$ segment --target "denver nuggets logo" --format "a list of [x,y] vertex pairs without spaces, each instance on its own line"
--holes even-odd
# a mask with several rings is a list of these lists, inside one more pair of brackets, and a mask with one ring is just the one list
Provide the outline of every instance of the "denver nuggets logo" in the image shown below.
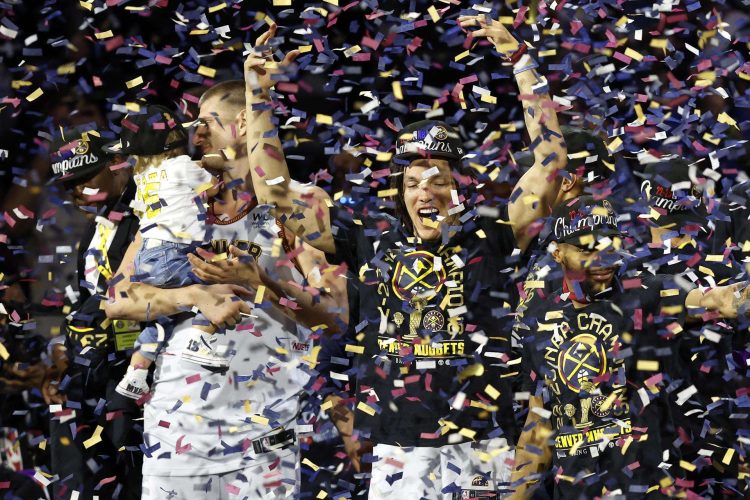
[[597,341],[595,336],[588,334],[580,334],[562,344],[558,356],[558,370],[561,378],[568,388],[577,393],[584,389],[591,389],[591,380],[603,374],[606,369],[606,355],[603,345]]
[[433,129],[434,133],[434,137],[439,140],[445,140],[448,138],[448,134],[446,129],[441,126],[437,126]]
[[476,475],[472,480],[472,486],[485,486],[485,487],[489,485],[489,481],[485,477],[481,475]]
[[427,312],[424,316],[423,321],[423,325],[425,329],[433,332],[442,330],[443,326],[445,325],[445,321],[443,315],[438,310],[432,310]]
[[83,140],[79,140],[77,145],[74,149],[74,154],[79,155],[83,155],[89,152],[89,142]]
[[396,295],[403,300],[410,301],[416,298],[430,299],[439,291],[446,279],[446,272],[444,268],[435,269],[435,255],[425,251],[414,251],[399,256],[392,278],[392,287]]

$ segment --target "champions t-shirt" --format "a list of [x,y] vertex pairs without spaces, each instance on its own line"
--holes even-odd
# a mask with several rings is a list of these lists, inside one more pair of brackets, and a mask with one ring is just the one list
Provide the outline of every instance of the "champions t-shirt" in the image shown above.
[[332,208],[331,217],[337,254],[328,256],[331,263],[346,263],[358,290],[359,321],[354,330],[361,347],[357,405],[355,411],[356,425],[376,443],[406,446],[441,446],[447,443],[505,435],[511,439],[514,427],[508,360],[512,327],[510,317],[515,300],[512,279],[515,240],[509,226],[488,218],[467,219],[461,231],[449,240],[419,242],[408,235],[397,220],[387,215],[365,216],[340,208]]
[[553,460],[556,498],[590,498],[618,490],[628,497],[641,498],[658,485],[665,472],[659,467],[663,460],[674,463],[676,457],[663,454],[669,447],[674,434],[670,426],[670,408],[666,401],[665,373],[673,373],[675,361],[670,349],[670,339],[684,321],[686,292],[674,283],[669,276],[659,275],[612,283],[616,291],[606,298],[578,308],[559,291],[546,299],[531,296],[519,310],[519,321],[516,326],[522,348],[522,388],[534,395],[543,397],[554,433]]

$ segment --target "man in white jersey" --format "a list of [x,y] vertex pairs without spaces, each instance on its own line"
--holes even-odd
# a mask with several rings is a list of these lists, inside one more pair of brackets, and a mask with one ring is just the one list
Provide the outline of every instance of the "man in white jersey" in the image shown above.
[[[303,280],[301,263],[311,272],[316,258],[312,251],[303,251],[297,260],[286,255],[293,245],[265,206],[257,206],[250,186],[244,184],[249,172],[245,143],[244,82],[219,83],[201,98],[199,124],[193,143],[207,156],[222,152],[224,190],[209,210],[214,254],[230,253],[228,260],[203,263],[193,259],[197,276],[208,282],[222,282],[226,284],[196,285],[173,289],[160,289],[129,281],[137,240],[117,273],[123,275],[112,290],[106,313],[112,318],[152,318],[174,314],[196,307],[209,321],[227,329],[222,343],[229,345],[229,369],[220,374],[180,359],[187,340],[181,333],[190,327],[191,318],[178,323],[156,360],[152,396],[144,408],[144,498],[216,498],[227,494],[253,498],[279,498],[293,495],[296,489],[297,455],[295,424],[304,377],[300,365],[311,350],[308,340],[299,335],[296,320],[309,324],[334,323],[326,309],[344,302],[334,289],[316,299],[299,285]],[[238,285],[253,286],[252,293]]]

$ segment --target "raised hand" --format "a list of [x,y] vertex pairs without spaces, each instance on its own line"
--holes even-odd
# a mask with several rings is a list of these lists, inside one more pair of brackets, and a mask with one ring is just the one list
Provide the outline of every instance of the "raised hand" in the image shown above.
[[465,30],[472,28],[472,37],[484,37],[491,41],[495,46],[496,50],[508,58],[522,46],[524,42],[519,42],[507,28],[498,20],[488,18],[484,14],[461,16],[458,19],[459,26]]
[[276,82],[272,76],[283,72],[296,58],[300,54],[300,50],[293,50],[286,54],[280,63],[274,60],[271,48],[268,43],[275,35],[277,28],[277,24],[271,24],[266,32],[260,35],[257,39],[254,48],[250,50],[244,64],[244,72],[246,85],[254,91],[266,96],[268,92],[275,84]]

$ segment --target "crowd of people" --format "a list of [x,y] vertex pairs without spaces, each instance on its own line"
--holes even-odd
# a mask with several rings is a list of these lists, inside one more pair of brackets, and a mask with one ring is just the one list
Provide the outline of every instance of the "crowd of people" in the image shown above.
[[[617,146],[586,120],[567,120],[527,45],[498,20],[481,13],[463,13],[454,23],[467,44],[491,45],[498,70],[510,74],[517,87],[527,148],[507,155],[520,174],[508,191],[488,176],[457,125],[429,117],[398,128],[393,146],[376,154],[383,170],[367,157],[371,147],[349,149],[347,179],[369,189],[344,193],[294,179],[280,134],[278,87],[293,85],[299,50],[280,51],[274,23],[256,39],[245,60],[242,79],[217,82],[199,95],[197,116],[188,121],[165,103],[132,102],[117,128],[79,126],[57,130],[49,145],[49,186],[79,209],[88,224],[77,245],[77,277],[67,295],[61,332],[50,340],[33,334],[34,322],[19,315],[26,298],[17,283],[3,278],[4,349],[0,350],[7,389],[25,389],[18,407],[44,416],[46,423],[2,419],[49,454],[29,477],[5,467],[0,485],[20,498],[389,498],[743,498],[749,494],[750,388],[749,181],[728,185],[708,163],[718,161],[715,152],[692,158],[645,149],[638,155],[639,169],[628,169]],[[330,421],[340,441],[323,452],[340,460],[323,481],[320,459],[310,453],[322,421]]]

